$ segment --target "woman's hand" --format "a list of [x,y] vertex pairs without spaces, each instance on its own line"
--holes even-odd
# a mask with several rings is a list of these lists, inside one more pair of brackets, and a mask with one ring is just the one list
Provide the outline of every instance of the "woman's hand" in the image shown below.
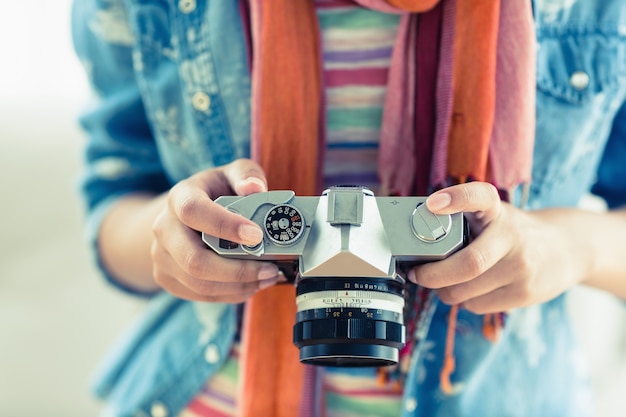
[[262,240],[262,231],[255,223],[216,204],[213,200],[222,195],[245,195],[268,190],[262,168],[252,161],[242,159],[225,166],[200,172],[178,183],[170,190],[166,206],[153,224],[154,239],[152,246],[153,275],[157,283],[165,290],[181,298],[198,301],[235,303],[245,301],[258,291],[276,283],[283,277],[274,263],[246,260],[225,259],[212,251],[200,240],[199,231],[242,244],[255,245]]
[[464,212],[469,223],[473,239],[469,245],[446,259],[416,267],[409,276],[412,281],[422,286],[435,289],[443,302],[450,304],[460,304],[466,309],[478,314],[493,313],[530,305],[552,299],[573,285],[582,281],[591,268],[590,250],[585,244],[585,239],[580,239],[581,230],[569,222],[575,210],[563,209],[554,209],[531,212],[523,211],[501,201],[495,188],[487,183],[473,182],[450,187],[435,193],[428,198],[427,205],[432,212],[442,214]]

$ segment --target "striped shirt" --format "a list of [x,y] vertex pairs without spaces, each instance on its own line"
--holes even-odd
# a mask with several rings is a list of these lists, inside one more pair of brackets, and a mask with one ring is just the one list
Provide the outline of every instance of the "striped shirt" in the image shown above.
[[[398,417],[401,413],[401,392],[393,381],[382,385],[378,380],[376,370],[371,368],[359,368],[353,369],[348,373],[342,368],[326,368],[323,377],[322,391],[324,396],[323,402],[326,406],[325,417]],[[234,345],[230,356],[220,371],[213,377],[178,415],[178,417],[236,417],[237,384],[239,368],[239,345]]]
[[[324,171],[326,185],[350,184],[367,186],[375,191],[378,187],[377,162],[379,137],[388,71],[399,20],[399,15],[386,14],[360,7],[350,0],[316,0],[322,38],[327,128],[326,132],[327,144]],[[326,417],[394,417],[401,414],[401,393],[395,383],[382,384],[378,382],[376,370],[370,368],[352,369],[349,373],[341,368],[327,368],[323,375],[324,402],[326,406]],[[239,352],[236,345],[223,368],[210,380],[181,413],[178,417],[230,417],[236,415],[236,405]]]
[[400,15],[387,14],[360,7],[350,0],[317,0],[317,8],[322,36],[327,127],[327,149],[325,157],[324,174],[326,185],[336,185],[343,184],[364,185],[376,190],[379,181],[377,171],[378,146],[388,71]]
[[219,372],[214,375],[196,395],[183,411],[177,417],[233,417],[237,415],[236,402],[238,388],[237,384],[239,368],[239,347],[236,343],[231,350],[230,356]]

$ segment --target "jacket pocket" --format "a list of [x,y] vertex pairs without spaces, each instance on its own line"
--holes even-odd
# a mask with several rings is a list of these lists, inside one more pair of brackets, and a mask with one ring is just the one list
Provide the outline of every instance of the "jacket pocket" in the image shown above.
[[567,22],[551,25],[538,25],[536,138],[533,169],[533,183],[531,187],[531,207],[575,205],[583,194],[588,191],[592,183],[615,116],[623,101],[626,82],[626,38],[619,34],[619,25],[615,21],[613,26],[594,26]]
[[568,26],[563,28],[553,27],[542,28],[538,33],[539,45],[537,56],[537,86],[540,91],[571,104],[579,104],[583,105],[592,101],[594,97],[618,88],[623,81],[626,68],[626,38],[620,35],[617,27],[613,30],[608,29],[603,31],[585,26],[575,27]]

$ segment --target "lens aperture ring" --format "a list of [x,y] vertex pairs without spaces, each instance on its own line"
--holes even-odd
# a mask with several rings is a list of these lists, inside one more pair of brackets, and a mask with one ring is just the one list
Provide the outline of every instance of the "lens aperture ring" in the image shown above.
[[322,308],[318,309],[305,310],[297,312],[296,317],[296,322],[313,320],[336,319],[365,319],[394,322],[403,324],[403,318],[402,314],[395,312],[386,310],[362,308]]
[[298,295],[296,298],[297,311],[325,308],[366,308],[370,310],[386,310],[402,314],[404,306],[404,298],[391,294],[363,291],[321,291],[321,292]]
[[372,291],[394,294],[402,297],[404,292],[404,283],[398,280],[386,278],[364,278],[334,277],[317,277],[313,278],[305,278],[300,280],[297,285],[296,294],[299,295],[307,293],[331,290],[349,290]]

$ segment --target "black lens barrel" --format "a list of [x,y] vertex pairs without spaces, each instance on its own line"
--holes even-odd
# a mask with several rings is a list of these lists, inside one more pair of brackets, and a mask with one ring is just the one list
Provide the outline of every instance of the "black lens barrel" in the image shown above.
[[375,278],[317,277],[298,280],[297,294],[301,295],[327,291],[363,291],[370,296],[373,306],[377,303],[376,293],[392,294],[398,301],[398,308],[394,311],[377,308],[368,308],[333,306],[298,311],[293,331],[293,341],[300,351],[300,362],[314,365],[362,367],[369,366],[384,366],[398,363],[399,351],[405,344],[405,327],[403,321],[402,311],[404,283],[391,279]]

